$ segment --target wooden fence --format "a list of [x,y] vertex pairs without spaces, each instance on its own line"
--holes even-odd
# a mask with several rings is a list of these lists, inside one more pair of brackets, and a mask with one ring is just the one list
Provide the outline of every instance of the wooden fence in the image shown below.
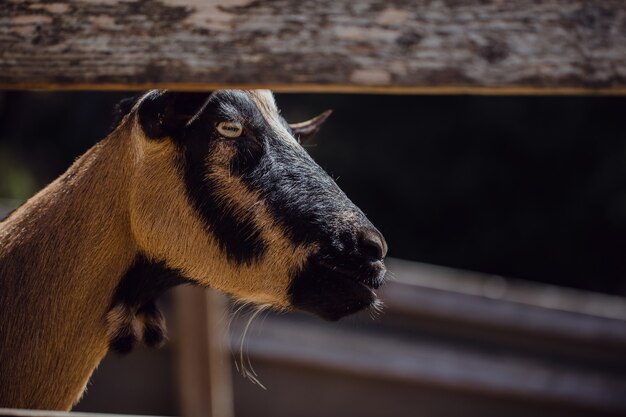
[[141,89],[157,87],[200,90],[222,87],[268,87],[282,91],[348,92],[534,94],[573,93],[626,93],[626,9],[622,0],[584,0],[509,1],[488,0],[452,1],[404,0],[389,2],[382,0],[257,1],[249,0],[208,1],[176,0],[110,0],[105,2],[64,0],[43,3],[37,0],[6,0],[0,3],[0,89],[44,88],[49,89]]
[[[381,292],[386,304],[385,313],[373,321],[367,316],[335,327],[305,316],[269,316],[256,331],[249,331],[245,348],[261,379],[271,387],[268,392],[262,392],[237,379],[236,392],[258,409],[263,399],[277,389],[286,399],[295,374],[311,384],[293,391],[292,398],[282,401],[279,409],[262,408],[261,412],[275,416],[304,415],[314,416],[316,412],[304,413],[300,409],[314,407],[317,400],[301,392],[324,392],[326,403],[346,406],[350,415],[375,416],[386,412],[397,417],[412,416],[418,408],[421,416],[523,416],[626,415],[626,299],[609,296],[392,259],[388,264],[395,279]],[[335,380],[349,383],[356,398],[348,405],[343,389],[334,397],[326,387]],[[235,323],[231,344],[237,352],[241,327],[248,323],[243,319]],[[333,408],[317,405],[317,415],[331,415]],[[255,414],[245,403],[236,405],[244,416]]]
[[[184,90],[207,90],[224,87],[266,87],[281,91],[463,94],[626,94],[626,9],[622,0],[560,0],[503,2],[498,0],[443,1],[321,0],[317,2],[232,0],[225,1],[159,0],[56,1],[8,0],[0,1],[0,89],[98,90],[164,88]],[[400,334],[415,325],[434,338],[460,338],[484,344],[468,353],[435,343],[416,345],[410,340],[396,343],[366,334],[335,334],[337,342],[347,338],[360,347],[349,351],[301,349],[302,344],[312,346],[327,331],[305,321],[298,341],[288,336],[293,323],[274,316],[268,319],[274,332],[264,339],[250,338],[250,354],[267,363],[288,362],[298,366],[340,369],[348,373],[507,398],[550,404],[562,410],[576,405],[591,413],[626,413],[623,352],[626,345],[621,301],[615,301],[611,312],[587,311],[593,303],[571,307],[574,296],[555,309],[550,293],[504,290],[520,299],[507,299],[403,282],[389,285],[385,293],[389,308],[389,327]],[[186,395],[183,406],[186,415],[229,415],[232,411],[231,391],[211,381],[228,381],[229,370],[216,358],[221,348],[210,343],[207,331],[221,307],[195,295],[180,308],[184,323],[181,337],[196,346],[182,355],[181,364]],[[542,360],[542,352],[563,351],[564,365],[555,365]],[[482,290],[500,295],[504,281],[494,280]],[[594,363],[604,369],[615,363],[620,368],[601,375],[588,371]],[[0,415],[60,415],[64,414],[1,410]],[[507,347],[487,359],[488,342]],[[516,359],[501,360],[510,347],[524,353]],[[411,366],[393,361],[394,357],[412,357]],[[536,304],[536,300],[547,300],[548,307]],[[381,354],[391,359],[381,364]],[[464,366],[451,366],[462,359]]]

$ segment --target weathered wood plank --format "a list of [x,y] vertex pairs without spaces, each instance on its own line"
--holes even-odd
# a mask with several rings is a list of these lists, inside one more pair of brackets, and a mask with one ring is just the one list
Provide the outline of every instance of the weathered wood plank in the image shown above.
[[185,89],[211,89],[217,87],[265,86],[281,91],[323,91],[421,93],[626,93],[626,7],[622,0],[560,0],[503,2],[496,0],[442,1],[418,0],[360,0],[322,0],[310,3],[293,0],[256,1],[252,0],[207,1],[187,0],[61,0],[43,3],[37,0],[5,0],[0,3],[0,88],[109,89],[143,89],[153,87]]
[[233,417],[233,398],[229,357],[225,341],[224,319],[227,309],[226,300],[224,295],[198,287],[181,286],[175,290],[175,298],[177,322],[176,353],[178,361],[180,402],[182,414],[187,417]]

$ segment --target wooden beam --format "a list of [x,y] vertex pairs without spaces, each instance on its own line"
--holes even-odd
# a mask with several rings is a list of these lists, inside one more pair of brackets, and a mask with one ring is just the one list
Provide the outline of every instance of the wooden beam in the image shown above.
[[179,389],[182,415],[186,417],[233,417],[233,399],[230,368],[230,356],[227,349],[225,332],[227,303],[224,295],[198,287],[183,286],[175,289],[176,321],[176,339],[175,353],[177,357],[179,373]]
[[269,87],[279,91],[299,91],[454,94],[463,93],[492,94],[626,94],[626,9],[622,0],[560,0],[503,2],[498,0],[472,0],[461,2],[418,0],[399,0],[392,3],[381,0],[262,1],[240,0],[198,2],[191,0],[108,0],[104,2],[62,0],[44,4],[36,0],[6,0],[0,3],[0,89],[145,89],[154,87],[187,90],[205,90],[223,87]]

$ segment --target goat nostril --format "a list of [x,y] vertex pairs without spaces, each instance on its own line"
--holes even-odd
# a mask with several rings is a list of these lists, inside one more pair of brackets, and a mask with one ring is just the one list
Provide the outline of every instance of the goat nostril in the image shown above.
[[361,233],[360,240],[360,248],[362,255],[367,256],[373,258],[377,260],[382,260],[386,256],[388,247],[386,242],[382,235],[379,231],[375,229],[373,230],[367,230]]

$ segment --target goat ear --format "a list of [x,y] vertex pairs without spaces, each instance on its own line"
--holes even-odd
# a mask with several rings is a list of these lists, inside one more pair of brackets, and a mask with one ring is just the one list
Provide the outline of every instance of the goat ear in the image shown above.
[[208,99],[211,94],[206,92],[202,93],[171,92],[167,91],[153,90],[146,95],[141,101],[139,106],[138,113],[139,122],[147,137],[151,139],[158,139],[175,136],[181,132],[192,118],[202,107]]
[[332,113],[332,110],[327,110],[312,119],[303,122],[289,125],[295,137],[302,143],[306,142],[306,141],[311,139],[319,130],[323,124]]

